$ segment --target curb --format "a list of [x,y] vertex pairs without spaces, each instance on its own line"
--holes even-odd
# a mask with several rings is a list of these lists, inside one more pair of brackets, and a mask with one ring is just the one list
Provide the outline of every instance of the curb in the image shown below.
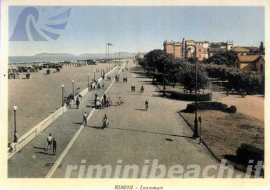
[[[226,165],[231,165],[235,168],[233,169],[237,169],[238,171],[245,172],[248,170],[244,169],[244,167],[239,166],[235,164],[236,163],[230,161],[226,159]],[[207,149],[210,153],[213,158],[214,158],[219,162],[221,162],[221,159],[216,156],[211,149],[205,142],[201,137],[201,141],[202,143]],[[194,131],[191,125],[184,117],[181,113],[181,111],[178,112],[178,113],[190,128],[193,132]],[[252,174],[251,175],[252,177]]]

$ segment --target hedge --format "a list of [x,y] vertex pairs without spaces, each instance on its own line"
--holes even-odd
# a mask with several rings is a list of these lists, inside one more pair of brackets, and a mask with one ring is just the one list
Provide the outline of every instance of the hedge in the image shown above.
[[[229,113],[236,113],[237,109],[235,106],[232,106],[228,107],[227,105],[220,102],[201,102],[197,103],[197,109],[200,110],[218,110],[223,111]],[[195,103],[190,103],[192,104],[188,104],[185,111],[189,113],[194,113],[195,109]]]
[[[190,94],[182,93],[172,92],[171,94],[171,98],[182,100],[191,101],[195,101],[195,94]],[[212,99],[212,93],[209,93],[205,94],[197,94],[197,101],[211,101]]]

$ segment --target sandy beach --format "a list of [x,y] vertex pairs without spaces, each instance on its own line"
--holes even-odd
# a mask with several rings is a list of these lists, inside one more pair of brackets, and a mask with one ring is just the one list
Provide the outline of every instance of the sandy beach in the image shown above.
[[86,88],[88,84],[88,74],[90,74],[90,83],[94,76],[94,70],[95,72],[95,78],[97,79],[101,77],[100,69],[104,69],[105,72],[112,64],[109,63],[103,64],[85,66],[79,67],[64,67],[60,72],[56,72],[56,69],[51,69],[51,74],[47,75],[46,72],[47,68],[31,74],[31,79],[24,79],[26,73],[22,73],[22,79],[12,79],[8,80],[8,142],[13,141],[14,127],[13,106],[18,106],[16,117],[17,115],[17,130],[20,137],[56,110],[61,107],[62,102],[62,85],[65,84],[64,91],[64,97],[72,92],[72,80],[76,81],[75,82],[75,90],[80,87],[80,91]]

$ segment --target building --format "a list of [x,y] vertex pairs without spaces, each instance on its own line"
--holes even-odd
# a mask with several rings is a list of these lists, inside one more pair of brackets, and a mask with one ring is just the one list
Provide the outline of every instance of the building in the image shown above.
[[165,40],[163,44],[164,48],[164,51],[172,55],[176,58],[187,59],[196,56],[196,58],[200,61],[204,61],[202,60],[207,59],[212,56],[213,56],[214,53],[222,51],[228,51],[232,49],[233,47],[233,42],[225,42],[227,43],[222,42],[214,43],[210,43],[207,41],[203,41],[185,40],[185,38],[183,38],[182,42],[166,41]]
[[164,47],[164,51],[167,53],[172,55],[176,58],[182,58],[182,44],[179,42],[169,41],[165,40],[163,45]]
[[264,73],[265,69],[265,57],[261,55],[237,55],[237,57],[235,63],[236,67],[241,70],[254,71],[262,73]]
[[248,55],[250,51],[249,49],[242,47],[236,47],[234,49],[233,47],[233,51],[237,54],[235,55]]
[[254,55],[259,54],[259,48],[257,47],[253,47],[253,46],[251,47],[237,47],[233,48],[233,50],[236,54],[237,55]]

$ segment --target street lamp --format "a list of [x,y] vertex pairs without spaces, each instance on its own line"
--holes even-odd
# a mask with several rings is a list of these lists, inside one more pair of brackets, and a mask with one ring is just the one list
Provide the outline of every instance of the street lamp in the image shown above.
[[200,128],[200,145],[202,142],[202,137],[201,139],[202,135],[201,130],[202,132],[201,128],[202,120],[201,116],[199,116]]
[[197,138],[199,137],[198,134],[198,123],[197,110],[198,106],[197,108],[197,65],[196,52],[196,48],[194,45],[195,51],[195,112],[194,127],[194,131],[193,138]]
[[90,75],[88,72],[88,83],[87,87],[89,88],[90,87],[89,83],[90,85],[90,80],[89,82],[90,78],[89,79]]
[[73,90],[73,95],[75,95],[75,89],[74,84],[74,80],[72,80]]
[[16,122],[16,114],[17,106],[15,106],[13,107],[14,113],[14,142],[17,142],[18,138],[17,140],[17,135]]
[[112,43],[107,43],[108,47],[108,60],[109,58],[109,47],[114,45],[110,44]]
[[62,86],[62,108],[64,105],[64,83]]
[[164,62],[163,75],[163,96],[166,96],[165,89],[166,89],[165,84],[165,64]]

